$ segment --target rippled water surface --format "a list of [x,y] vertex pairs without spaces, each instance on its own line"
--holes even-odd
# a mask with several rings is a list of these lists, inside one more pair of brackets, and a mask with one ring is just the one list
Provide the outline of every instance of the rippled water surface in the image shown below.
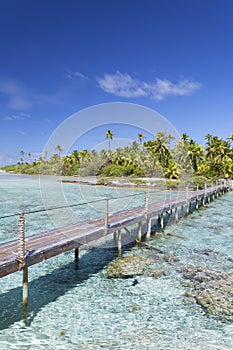
[[[138,285],[133,286],[133,279],[108,279],[106,275],[106,265],[117,257],[116,249],[110,244],[100,241],[96,246],[81,248],[79,270],[74,269],[74,256],[73,252],[63,254],[29,268],[29,313],[30,327],[25,327],[22,319],[21,296],[22,273],[18,272],[0,279],[0,350],[17,349],[50,349],[73,350],[96,349],[133,349],[137,350],[154,349],[233,349],[233,324],[222,320],[215,316],[207,316],[199,305],[187,302],[185,298],[186,289],[181,283],[182,277],[176,266],[189,265],[204,266],[220,271],[232,272],[233,244],[233,194],[229,193],[214,202],[207,208],[191,214],[175,224],[170,220],[163,237],[152,236],[150,244],[154,247],[179,258],[178,265],[170,264],[165,261],[158,261],[156,267],[165,269],[165,275],[156,279],[147,275],[137,276]],[[138,190],[64,184],[58,188],[58,181],[43,178],[44,184],[39,184],[38,178],[30,177],[0,175],[0,201],[1,217],[18,212],[42,209],[44,205],[49,206],[88,202],[98,199],[113,198],[110,202],[110,211],[124,209],[128,206],[143,205],[144,193]],[[52,213],[40,212],[26,215],[26,233],[29,234],[46,230],[58,225],[103,215],[105,208],[105,200],[88,205],[70,209],[63,208]],[[4,241],[17,238],[17,216],[2,218],[0,222],[0,240]],[[124,250],[124,255],[149,256],[153,251],[135,246]],[[158,199],[163,200],[167,194],[157,193],[153,195]],[[138,196],[121,199],[123,196],[133,194]],[[171,232],[177,236],[167,236]]]

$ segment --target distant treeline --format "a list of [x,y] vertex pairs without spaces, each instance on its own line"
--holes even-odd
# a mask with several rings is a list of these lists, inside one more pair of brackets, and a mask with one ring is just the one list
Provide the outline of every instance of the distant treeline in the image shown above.
[[[56,148],[54,155],[49,159],[45,156],[33,160],[30,153],[26,155],[21,151],[21,156],[17,164],[1,167],[4,171],[26,174],[39,174],[73,176],[92,176],[96,175],[104,177],[120,177],[124,176],[143,177],[164,177],[168,179],[183,179],[192,176],[209,179],[218,178],[233,178],[233,133],[226,140],[209,134],[205,138],[205,146],[197,143],[184,132],[177,143],[171,147],[173,137],[169,134],[162,132],[158,132],[154,139],[146,141],[144,134],[138,134],[138,139],[129,146],[122,148],[111,150],[111,141],[114,136],[112,131],[108,130],[104,136],[109,142],[109,146],[108,150],[101,150],[100,152],[84,150],[75,150],[70,154],[66,155],[62,155],[63,150],[59,144]],[[25,159],[27,155],[27,162]]]

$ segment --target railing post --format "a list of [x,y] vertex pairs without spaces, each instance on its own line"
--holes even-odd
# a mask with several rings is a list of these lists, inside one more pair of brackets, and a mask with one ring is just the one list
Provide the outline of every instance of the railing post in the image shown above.
[[18,220],[18,251],[17,260],[19,263],[20,269],[24,266],[26,254],[25,241],[25,234],[24,230],[25,228],[25,222],[24,213],[21,213]]
[[109,199],[106,198],[105,201],[105,234],[108,234],[109,218]]

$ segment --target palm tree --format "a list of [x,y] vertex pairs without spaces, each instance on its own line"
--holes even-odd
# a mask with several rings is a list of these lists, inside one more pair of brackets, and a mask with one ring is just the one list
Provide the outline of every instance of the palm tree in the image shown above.
[[203,147],[191,139],[187,147],[188,149],[188,154],[190,157],[191,162],[194,173],[198,171],[198,168],[204,158],[204,151]]
[[170,142],[167,136],[164,132],[158,132],[156,136],[155,140],[148,140],[150,141],[144,143],[144,145],[145,149],[152,153],[155,158],[157,158],[160,164],[164,170],[168,168],[169,163],[171,159],[171,153],[169,147],[166,145]]
[[23,160],[24,155],[24,151],[22,150],[21,149],[20,153],[22,156],[20,159],[20,160],[23,165],[24,159]]
[[231,145],[232,141],[233,143],[233,134],[230,134],[229,138],[227,139]]
[[113,130],[107,130],[105,134],[105,139],[108,139],[109,141],[109,152],[111,152],[110,143],[114,136],[113,132],[111,131]]
[[226,168],[230,168],[228,164],[232,162],[232,150],[230,144],[230,142],[216,136],[215,136],[211,138],[211,139],[208,143],[206,149],[206,158],[209,163],[212,174],[216,176],[223,176],[226,172]]
[[184,142],[182,143],[187,144],[190,139],[190,138],[187,133],[182,133],[180,139]]
[[31,153],[29,152],[28,154],[29,162],[31,162]]
[[60,157],[63,150],[61,146],[59,145],[57,145],[55,149],[57,151],[58,151],[59,155]]
[[143,142],[146,137],[145,136],[143,133],[138,133],[138,142],[142,145]]
[[205,141],[206,139],[208,143],[212,140],[213,136],[209,133],[205,136]]

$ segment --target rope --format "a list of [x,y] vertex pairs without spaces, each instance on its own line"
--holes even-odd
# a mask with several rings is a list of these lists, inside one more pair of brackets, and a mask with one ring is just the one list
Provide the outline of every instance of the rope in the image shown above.
[[25,243],[24,228],[25,226],[24,215],[22,212],[19,217],[18,224],[18,253],[17,260],[21,266],[22,267],[23,267],[26,255],[25,252]]
[[[24,214],[32,214],[49,211],[55,210],[68,208],[81,206],[90,204],[103,201],[107,198],[103,198],[101,199],[94,200],[92,201],[79,203],[77,204],[72,204],[60,206],[46,208],[29,211],[25,211]],[[108,198],[109,200],[113,200],[126,198],[133,197],[149,193],[144,191],[143,192],[135,194],[123,196]],[[17,213],[6,215],[1,216],[0,219],[3,219],[13,217],[20,215],[19,211],[18,213]],[[221,186],[214,186],[210,188],[207,188],[207,193],[208,193],[219,188]],[[190,191],[189,189],[189,192],[195,193],[195,191]]]
[[[103,201],[107,198],[102,198],[104,199],[100,199],[87,202],[77,203],[79,204],[74,204],[59,206],[40,209],[29,211],[25,211],[24,214],[32,214],[49,211],[67,208],[74,207],[76,207],[90,204]],[[108,198],[109,200],[113,200],[125,198],[132,197],[144,194],[146,193],[144,192],[140,193],[131,195],[116,197]],[[13,214],[5,215],[0,217],[0,219],[6,219],[4,218],[14,217],[20,215],[20,213],[15,213]]]

